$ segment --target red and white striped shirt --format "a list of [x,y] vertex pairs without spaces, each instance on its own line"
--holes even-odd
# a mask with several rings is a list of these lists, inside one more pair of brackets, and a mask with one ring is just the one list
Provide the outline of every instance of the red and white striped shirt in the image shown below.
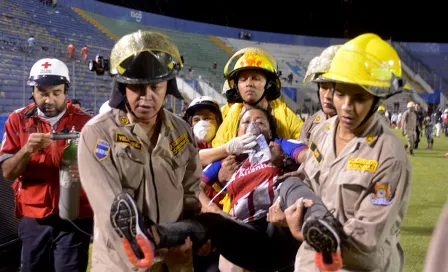
[[275,167],[270,163],[258,163],[252,166],[248,160],[246,160],[229,182],[230,183],[227,188],[229,195],[232,200],[232,215],[237,218],[245,222],[250,222],[262,218],[266,216],[269,208],[273,203],[277,196],[277,192],[273,189],[273,185],[275,178],[283,172],[280,169]]

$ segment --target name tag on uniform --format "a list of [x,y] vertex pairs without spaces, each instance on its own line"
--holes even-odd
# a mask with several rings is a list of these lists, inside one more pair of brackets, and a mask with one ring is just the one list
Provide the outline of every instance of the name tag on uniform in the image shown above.
[[122,143],[127,144],[133,147],[139,151],[142,151],[143,149],[143,144],[140,142],[130,139],[126,136],[122,134],[116,133],[115,141],[118,143]]
[[170,149],[173,156],[177,154],[185,145],[189,143],[189,140],[185,133],[181,135],[181,136],[171,143],[170,144]]
[[373,173],[376,171],[378,164],[378,162],[374,160],[369,160],[361,158],[350,158],[347,163],[347,165],[346,169],[351,170],[363,171],[367,171]]

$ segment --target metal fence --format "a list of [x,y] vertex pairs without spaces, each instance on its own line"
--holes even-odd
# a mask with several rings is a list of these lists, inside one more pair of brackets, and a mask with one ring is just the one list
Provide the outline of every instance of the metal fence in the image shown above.
[[433,89],[438,90],[444,90],[444,88],[448,87],[448,83],[443,78],[439,76],[426,65],[421,61],[414,57],[402,46],[400,42],[392,42],[393,46],[400,56],[403,62],[414,72],[422,77]]

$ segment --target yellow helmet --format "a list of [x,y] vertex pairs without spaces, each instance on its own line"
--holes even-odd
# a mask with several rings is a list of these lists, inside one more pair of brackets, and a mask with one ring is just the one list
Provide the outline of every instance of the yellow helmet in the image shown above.
[[378,111],[385,111],[385,107],[382,105],[381,104],[378,108]]
[[336,53],[341,47],[343,45],[332,45],[323,50],[320,56],[315,58],[311,61],[309,65],[303,81],[304,85],[310,84],[308,83],[313,82],[317,83],[321,82],[327,82],[331,80],[322,78],[321,75],[326,72],[330,69],[331,63]]
[[[266,96],[268,100],[274,100],[280,96],[281,83],[278,74],[278,68],[277,63],[272,55],[268,52],[262,49],[253,47],[249,47],[240,50],[231,57],[224,68],[224,76],[228,81],[230,89],[236,89],[236,83],[238,72],[245,70],[259,70],[265,73],[268,81],[266,87]],[[233,70],[229,71],[229,66],[234,62],[237,57],[238,59],[234,66]]]
[[403,91],[404,83],[402,76],[402,72],[400,59],[396,51],[386,42],[376,35],[370,34],[363,34],[347,42],[339,49],[334,58],[328,71],[321,76],[332,81],[359,85],[368,92],[375,96],[386,98]]

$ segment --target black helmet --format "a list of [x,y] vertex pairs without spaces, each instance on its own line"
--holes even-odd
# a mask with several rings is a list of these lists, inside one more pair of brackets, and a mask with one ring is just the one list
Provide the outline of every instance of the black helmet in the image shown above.
[[[156,84],[165,81],[170,82],[166,93],[172,95],[180,99],[184,99],[177,88],[175,77],[181,69],[183,65],[183,61],[175,44],[165,35],[155,32],[138,30],[140,31],[129,34],[121,38],[114,46],[111,53],[110,64],[110,72],[114,79],[119,85],[124,84]],[[113,88],[121,90],[121,88]]]

